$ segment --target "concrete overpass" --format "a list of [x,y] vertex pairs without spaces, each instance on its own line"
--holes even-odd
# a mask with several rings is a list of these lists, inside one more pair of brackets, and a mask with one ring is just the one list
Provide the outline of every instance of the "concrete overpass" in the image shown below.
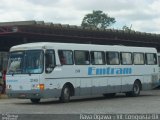
[[121,30],[105,29],[107,30],[99,29],[94,29],[88,28],[86,29],[79,26],[67,25],[60,24],[46,23],[42,21],[36,21],[32,20],[34,21],[26,21],[10,22],[6,22],[0,23],[0,51],[9,51],[10,47],[15,45],[20,44],[32,42],[59,42],[74,43],[95,44],[102,44],[117,45],[136,46],[155,47],[160,53],[160,36],[159,34],[155,34],[133,31],[125,31]]

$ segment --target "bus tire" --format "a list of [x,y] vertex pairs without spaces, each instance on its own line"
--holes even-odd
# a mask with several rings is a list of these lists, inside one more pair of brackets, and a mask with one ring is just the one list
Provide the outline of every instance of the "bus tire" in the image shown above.
[[70,87],[67,85],[65,85],[62,90],[61,94],[60,101],[61,102],[65,103],[70,101],[71,91],[70,92]]
[[40,102],[40,99],[30,99],[32,103],[35,103],[36,104]]
[[128,92],[127,91],[126,96],[131,97],[136,97],[140,95],[141,87],[141,85],[139,81],[135,81],[133,85],[132,91],[130,92]]
[[135,81],[133,86],[133,90],[132,93],[133,97],[139,96],[140,94],[141,86],[139,82],[137,81]]

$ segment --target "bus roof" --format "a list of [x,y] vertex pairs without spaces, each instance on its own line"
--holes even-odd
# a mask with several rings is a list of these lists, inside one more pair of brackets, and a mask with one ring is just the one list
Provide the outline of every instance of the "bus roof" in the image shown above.
[[115,45],[102,45],[88,44],[84,44],[68,43],[63,43],[47,42],[38,42],[34,43],[28,43],[20,45],[18,45],[11,47],[10,51],[12,52],[13,51],[29,50],[40,49],[61,49],[78,50],[92,50],[103,51],[107,50],[116,51],[122,50],[120,51],[130,51],[137,52],[135,51],[139,52],[138,51],[156,52],[158,51],[154,48],[150,47],[135,47],[131,46]]

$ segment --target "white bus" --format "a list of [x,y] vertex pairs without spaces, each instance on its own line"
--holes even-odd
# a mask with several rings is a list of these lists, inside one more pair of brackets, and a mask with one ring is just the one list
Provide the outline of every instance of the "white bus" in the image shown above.
[[132,47],[112,45],[101,45],[79,44],[59,43],[55,43],[41,42],[39,43],[31,43],[20,45],[15,46],[10,49],[9,61],[8,66],[6,78],[6,91],[9,97],[16,98],[21,98],[30,99],[34,103],[38,103],[40,99],[47,98],[59,98],[63,102],[68,102],[71,96],[94,95],[98,95],[102,94],[105,96],[113,96],[117,93],[124,93],[128,96],[138,96],[141,90],[146,90],[151,89],[157,86],[159,81],[158,74],[157,50],[155,48],[139,47]]

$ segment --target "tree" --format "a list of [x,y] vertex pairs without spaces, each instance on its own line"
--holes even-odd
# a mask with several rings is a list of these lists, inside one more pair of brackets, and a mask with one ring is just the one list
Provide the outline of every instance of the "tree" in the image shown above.
[[133,31],[132,28],[132,23],[130,27],[129,27],[125,25],[121,28],[125,31]]
[[84,16],[82,23],[81,24],[82,27],[89,28],[87,27],[92,28],[98,28],[105,29],[109,26],[110,26],[116,22],[115,19],[115,18],[110,17],[106,14],[102,12],[104,11],[97,10],[99,11],[92,11],[94,12],[86,15],[85,14],[85,18]]

